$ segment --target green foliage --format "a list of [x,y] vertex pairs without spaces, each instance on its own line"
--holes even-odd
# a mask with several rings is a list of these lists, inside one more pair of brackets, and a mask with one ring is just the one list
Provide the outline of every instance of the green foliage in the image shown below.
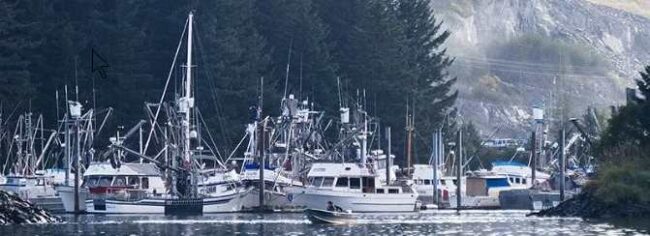
[[32,36],[35,32],[33,32],[28,20],[28,16],[22,8],[21,1],[1,1],[0,6],[0,102],[11,107],[20,102],[23,104],[28,104],[28,99],[34,92],[31,79],[32,75],[30,69],[31,63],[25,53],[34,47],[37,42]]
[[621,108],[612,117],[609,121],[609,126],[602,135],[596,152],[599,168],[599,175],[597,179],[596,193],[599,198],[610,203],[641,203],[646,204],[650,203],[650,158],[650,109],[650,65],[641,74],[641,79],[637,80],[638,92],[642,95]]
[[632,163],[627,163],[623,165],[609,165],[605,166],[601,169],[597,184],[596,195],[598,198],[608,203],[618,204],[635,203],[650,203],[650,172],[646,169],[640,169]]
[[[97,137],[99,144],[105,144],[118,125],[129,127],[147,116],[143,113],[144,102],[158,102],[188,11],[193,10],[195,14],[195,91],[201,112],[222,150],[231,148],[242,136],[249,106],[258,101],[259,79],[264,76],[264,113],[277,116],[280,98],[284,96],[286,65],[290,64],[287,92],[315,103],[316,109],[325,110],[330,117],[335,117],[338,110],[337,75],[342,79],[344,99],[352,100],[357,91],[366,90],[365,108],[382,119],[382,126],[393,126],[397,152],[404,148],[404,120],[407,98],[416,108],[416,127],[422,135],[415,140],[428,140],[416,147],[416,156],[429,157],[430,132],[439,126],[452,127],[453,119],[442,125],[456,98],[456,93],[450,88],[456,79],[449,78],[446,69],[453,61],[445,55],[444,44],[450,33],[441,29],[440,22],[434,18],[427,1],[352,0],[348,1],[302,0],[176,1],[132,0],[84,1],[80,0],[58,1],[9,1],[0,2],[0,101],[13,107],[20,101],[32,100],[31,110],[44,113],[46,127],[55,127],[57,114],[54,98],[55,92],[60,91],[59,106],[63,107],[64,86],[68,86],[68,98],[75,98],[75,84],[80,88],[79,98],[86,108],[114,107],[115,111],[102,137]],[[108,64],[105,78],[91,70],[91,50],[100,54]],[[177,66],[165,100],[170,100],[178,90],[183,68]],[[22,105],[18,110],[26,110],[30,106]]]

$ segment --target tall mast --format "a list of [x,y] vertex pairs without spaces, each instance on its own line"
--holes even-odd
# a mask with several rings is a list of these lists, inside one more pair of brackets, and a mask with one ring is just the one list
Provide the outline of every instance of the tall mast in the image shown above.
[[187,47],[186,77],[185,86],[185,104],[187,109],[185,112],[185,118],[183,122],[184,134],[184,161],[190,163],[190,132],[191,112],[193,105],[193,100],[191,92],[192,80],[192,45],[193,23],[193,14],[191,11],[189,14],[188,26]]
[[190,172],[190,183],[191,187],[190,192],[190,196],[193,198],[197,196],[198,189],[197,188],[197,174],[194,169],[191,157],[191,141],[192,135],[191,131],[192,123],[191,115],[193,111],[194,103],[194,99],[192,95],[192,46],[193,24],[193,12],[190,12],[188,19],[187,52],[185,89],[181,104],[181,108],[184,113],[184,117],[182,124],[184,136],[183,143],[183,162],[188,165]]

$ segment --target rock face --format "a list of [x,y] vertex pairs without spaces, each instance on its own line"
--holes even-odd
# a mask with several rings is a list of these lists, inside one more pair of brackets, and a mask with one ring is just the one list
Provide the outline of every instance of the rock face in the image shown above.
[[530,215],[543,216],[581,217],[583,218],[600,219],[616,219],[636,217],[650,217],[650,206],[642,204],[608,204],[596,198],[589,192],[584,192],[554,207]]
[[0,224],[21,224],[44,223],[54,223],[59,221],[59,219],[48,212],[34,205],[27,201],[23,200],[14,194],[0,190]]
[[[559,109],[563,106],[569,107],[567,116],[576,116],[584,113],[588,105],[603,109],[611,105],[625,103],[624,88],[633,84],[643,66],[650,64],[650,19],[638,14],[600,4],[584,0],[432,0],[431,5],[437,18],[444,21],[444,27],[453,32],[446,46],[450,55],[456,57],[451,73],[458,76],[460,96],[458,103],[461,113],[466,119],[474,121],[483,133],[489,133],[499,126],[498,136],[512,136],[528,129],[532,106],[545,106],[547,115],[554,113],[549,109]],[[497,45],[531,35],[535,37],[560,41],[583,47],[593,53],[605,63],[597,74],[591,66],[572,65],[560,60],[549,60],[541,62],[518,61],[511,59],[496,58],[491,53]],[[556,68],[562,66],[571,68],[563,71]]]

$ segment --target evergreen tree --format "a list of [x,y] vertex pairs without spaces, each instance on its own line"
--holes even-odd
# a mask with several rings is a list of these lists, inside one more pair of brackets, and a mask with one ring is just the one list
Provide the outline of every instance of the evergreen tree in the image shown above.
[[650,147],[650,66],[646,66],[645,71],[640,72],[641,79],[636,81],[638,88],[638,96],[633,99],[632,102],[620,108],[618,112],[613,115],[609,122],[609,126],[602,136],[600,151],[605,152],[615,149],[625,148],[630,145],[645,148]]
[[[453,62],[446,54],[446,49],[441,48],[451,32],[441,30],[442,22],[437,21],[427,0],[396,1],[397,14],[401,23],[404,36],[407,72],[407,80],[404,84],[408,87],[408,93],[414,109],[415,125],[417,132],[425,137],[429,137],[432,132],[443,125],[443,121],[450,112],[457,96],[458,91],[452,91],[452,87],[457,78],[450,78],[447,69]],[[423,143],[416,151],[421,160],[427,157],[430,150],[428,143]]]
[[32,26],[30,21],[29,15],[25,13],[24,4],[20,1],[1,1],[0,5],[0,100],[9,110],[22,101],[23,107],[27,107],[29,100],[33,94],[32,75],[30,70],[31,62],[27,56],[29,51],[35,47],[38,42],[30,30]]
[[207,123],[215,135],[220,149],[229,152],[244,133],[245,124],[249,121],[248,108],[253,105],[257,105],[260,87],[260,80],[268,66],[270,56],[264,51],[265,41],[257,31],[253,19],[256,13],[253,0],[242,0],[240,1],[229,1],[205,2],[202,8],[207,10],[199,12],[202,20],[198,26],[199,31],[198,40],[198,61],[205,64],[198,70],[197,91],[196,95]]
[[[257,1],[258,14],[256,23],[261,34],[267,41],[267,49],[270,53],[271,59],[269,66],[269,72],[267,77],[272,85],[276,96],[264,99],[272,103],[272,107],[277,108],[280,103],[280,98],[284,96],[285,90],[286,66],[290,63],[289,79],[286,85],[287,94],[294,94],[300,99],[309,99],[318,105],[318,109],[327,109],[332,112],[338,109],[333,105],[337,103],[336,98],[336,68],[331,59],[326,41],[328,30],[318,15],[311,0],[281,0],[277,1]],[[274,110],[264,109],[269,113]]]

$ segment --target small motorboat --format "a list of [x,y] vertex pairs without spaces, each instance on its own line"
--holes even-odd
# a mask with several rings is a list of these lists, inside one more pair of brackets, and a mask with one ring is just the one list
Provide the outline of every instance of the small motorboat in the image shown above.
[[318,209],[305,209],[305,213],[310,221],[313,223],[336,224],[355,224],[356,220],[355,214],[350,212],[336,211],[330,211]]

